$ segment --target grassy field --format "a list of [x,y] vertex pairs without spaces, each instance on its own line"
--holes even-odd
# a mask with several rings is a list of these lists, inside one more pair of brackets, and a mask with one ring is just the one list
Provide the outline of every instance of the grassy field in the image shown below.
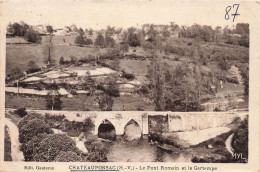
[[[6,103],[5,107],[8,108],[16,108],[14,109],[25,107],[28,109],[46,110],[46,99],[43,97],[20,96],[18,97],[15,95],[6,94]],[[125,110],[134,111],[136,111],[138,107],[144,110],[154,110],[154,106],[143,99],[137,94],[132,94],[134,95],[122,95],[119,97],[113,97],[114,101],[113,110],[115,111],[119,111],[123,110],[123,105],[125,106]],[[83,95],[77,95],[72,98],[68,98],[62,97],[62,110],[89,111],[87,110],[96,111],[100,111],[99,107],[98,106],[94,101],[94,97]]]
[[[248,72],[248,48],[238,46],[205,42],[201,42],[199,50],[200,59],[199,60],[201,74],[205,76],[203,79],[207,79],[210,83],[212,79],[212,75],[219,75],[225,78],[231,65],[236,65],[241,71]],[[7,57],[6,62],[6,74],[10,74],[17,66],[22,72],[28,70],[28,62],[32,60],[39,66],[44,65],[47,58],[46,47],[49,37],[43,35],[41,44],[10,44],[6,45],[7,49],[6,53]],[[194,48],[192,39],[178,38],[169,38],[162,44],[168,44],[168,50],[163,51],[158,55],[162,57],[164,63],[168,64],[166,68],[174,68],[177,66],[190,65],[191,69],[194,62]],[[84,47],[76,46],[74,42],[76,35],[72,36],[54,36],[52,41],[53,45],[52,52],[52,57],[58,65],[61,56],[66,60],[70,60],[70,57],[73,56],[79,59],[87,57],[90,55],[95,56],[97,53],[97,48],[91,47]],[[137,80],[144,84],[149,83],[147,76],[150,61],[146,53],[142,47],[129,47],[128,56],[127,56],[119,61],[120,70],[124,70],[125,72],[134,74]],[[136,110],[137,108],[147,110],[154,110],[153,106],[145,101],[139,96],[139,95],[133,94],[135,95],[123,96],[114,99],[114,105],[113,110],[123,110],[123,104],[125,104],[126,110]],[[7,95],[6,98],[6,107],[18,108],[21,107],[26,107],[30,109],[45,109],[46,100],[41,97],[19,97]],[[73,99],[63,98],[63,102],[64,110],[99,110],[92,97],[77,95]],[[226,82],[228,83],[224,83],[224,88],[218,90],[216,97],[238,96],[242,97],[244,90],[244,86],[236,84],[236,85]],[[206,92],[200,97],[204,100],[207,101],[213,97]],[[219,62],[221,58],[225,58],[226,69],[221,69]],[[129,56],[134,55],[145,57],[144,59],[134,59]],[[101,54],[106,53],[107,49],[100,49]],[[94,42],[95,35],[90,37]],[[78,67],[79,68],[85,69],[85,66]],[[121,40],[116,40],[117,42]]]
[[143,83],[148,82],[146,75],[148,71],[148,65],[150,64],[150,60],[137,60],[127,59],[123,59],[121,60],[120,61],[120,69],[125,71],[125,72],[134,74],[136,76],[137,80]]
[[[39,66],[44,65],[47,58],[46,43],[47,40],[48,42],[48,37],[42,37],[42,43],[40,44],[10,44],[6,45],[6,74],[7,74],[11,73],[14,68],[19,67],[22,72],[27,70],[28,68],[28,62],[32,60]],[[54,36],[52,42],[53,40],[53,46],[51,54],[53,59],[58,64],[61,57],[64,57],[65,60],[70,60],[70,57],[73,56],[77,57],[78,59],[86,57],[88,57],[88,55],[96,55],[97,50],[96,48],[75,46],[74,44],[75,36]],[[100,53],[102,53],[106,52],[106,50],[101,48]],[[67,40],[64,44],[63,39]],[[8,37],[7,40],[9,39]]]

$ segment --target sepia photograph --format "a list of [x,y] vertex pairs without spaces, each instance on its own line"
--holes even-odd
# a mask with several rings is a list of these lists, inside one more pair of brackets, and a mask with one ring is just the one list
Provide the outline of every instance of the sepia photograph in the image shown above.
[[[249,160],[249,131],[249,75],[250,23],[246,20],[240,20],[244,7],[238,3],[228,2],[223,5],[222,1],[212,3],[205,1],[191,5],[189,1],[102,1],[74,0],[58,1],[35,1],[27,0],[23,3],[16,1],[1,2],[5,16],[5,24],[4,28],[5,42],[4,87],[1,91],[4,97],[3,126],[4,142],[3,146],[4,162],[155,162],[208,163],[233,163],[247,164]],[[46,167],[38,167],[24,166],[24,170],[54,170]],[[148,166],[144,170],[175,170],[168,167],[158,169]],[[211,17],[203,17],[210,11],[217,17],[214,21]],[[123,169],[103,169],[100,171],[123,171]],[[221,14],[218,15],[217,7],[221,8]],[[73,167],[74,171],[85,170]],[[188,14],[184,17],[185,10]]]

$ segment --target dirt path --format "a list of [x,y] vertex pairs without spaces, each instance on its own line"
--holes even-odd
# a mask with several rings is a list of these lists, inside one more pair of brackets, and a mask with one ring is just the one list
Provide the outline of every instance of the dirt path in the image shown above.
[[23,152],[21,152],[19,148],[20,148],[19,138],[19,134],[17,126],[14,123],[13,124],[9,118],[5,118],[5,124],[8,128],[8,132],[10,136],[11,144],[11,151],[12,161],[23,161],[24,159]]
[[226,144],[226,148],[232,155],[233,153],[233,149],[231,145],[231,142],[234,135],[234,134],[235,133],[231,134],[228,138],[225,143]]
[[190,131],[183,132],[171,133],[165,134],[166,137],[169,136],[179,144],[183,146],[184,147],[188,147],[192,145],[196,145],[204,141],[208,140],[226,132],[230,131],[230,128],[228,127],[219,127],[217,128],[212,128],[200,130]]

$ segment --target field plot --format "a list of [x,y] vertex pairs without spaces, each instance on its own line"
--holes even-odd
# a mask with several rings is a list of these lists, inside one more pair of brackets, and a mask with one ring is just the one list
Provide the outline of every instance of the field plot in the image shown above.
[[[48,34],[40,37],[40,42],[27,44],[25,37],[15,37],[7,38],[6,71],[6,83],[7,100],[16,102],[16,99],[27,101],[29,95],[34,99],[39,96],[41,103],[55,92],[62,102],[57,108],[62,109],[89,110],[145,110],[176,111],[225,111],[248,108],[248,73],[249,51],[247,24],[239,24],[227,33],[224,29],[220,32],[207,26],[200,26],[195,24],[187,28],[176,26],[175,30],[170,26],[145,25],[140,28],[117,29],[110,26],[106,29],[97,31],[79,28],[72,26],[56,30],[53,35]],[[36,109],[43,106],[29,103],[31,108]],[[10,102],[5,103],[11,108],[16,103]]]

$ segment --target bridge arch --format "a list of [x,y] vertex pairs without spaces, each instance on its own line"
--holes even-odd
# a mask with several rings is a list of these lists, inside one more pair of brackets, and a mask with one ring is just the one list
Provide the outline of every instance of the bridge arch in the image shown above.
[[128,140],[138,139],[142,137],[143,133],[142,129],[142,125],[141,125],[134,119],[130,119],[124,126],[124,137]]
[[98,127],[97,129],[97,133],[98,137],[106,139],[115,139],[116,135],[116,127],[110,120],[106,119],[105,119],[96,127]]

